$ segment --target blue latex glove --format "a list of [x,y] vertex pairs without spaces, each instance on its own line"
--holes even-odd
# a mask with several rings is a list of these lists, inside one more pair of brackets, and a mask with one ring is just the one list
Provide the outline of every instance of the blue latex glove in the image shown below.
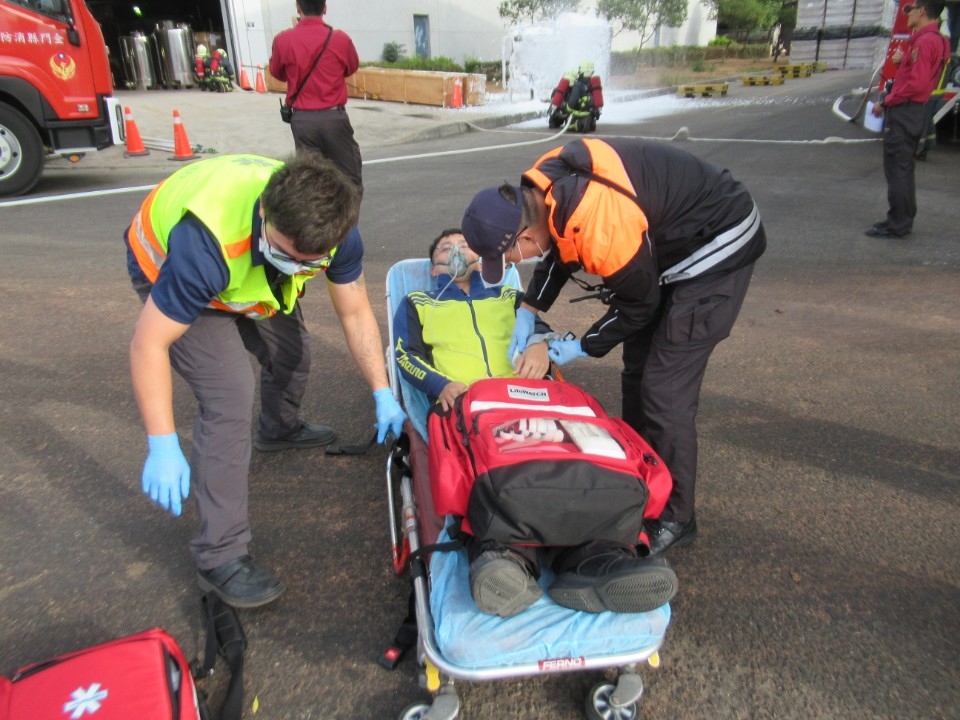
[[188,498],[190,486],[190,466],[181,450],[176,432],[166,435],[156,435],[148,436],[148,456],[145,463],[142,476],[142,490],[156,503],[176,516],[181,515],[181,499]]
[[515,355],[519,352],[526,348],[529,337],[533,334],[535,325],[535,314],[524,308],[519,308],[516,312],[516,319],[507,355],[508,359],[512,365],[515,361]]
[[579,358],[588,356],[582,349],[581,342],[578,338],[569,340],[552,340],[548,341],[548,354],[551,360],[559,366]]
[[388,388],[383,388],[372,393],[376,402],[377,432],[377,442],[382,444],[389,433],[392,433],[394,437],[399,437],[406,415],[393,395],[392,391]]

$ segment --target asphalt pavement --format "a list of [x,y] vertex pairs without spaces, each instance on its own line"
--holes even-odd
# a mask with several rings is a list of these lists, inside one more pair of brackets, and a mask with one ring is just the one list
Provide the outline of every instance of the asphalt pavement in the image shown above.
[[[883,216],[885,196],[879,137],[831,116],[836,95],[867,80],[859,73],[829,73],[775,87],[731,87],[727,98],[694,100],[642,119],[618,121],[615,103],[598,124],[596,137],[641,137],[678,146],[728,168],[750,188],[763,215],[769,241],[732,335],[714,352],[701,396],[697,541],[668,555],[681,583],[658,669],[644,668],[644,719],[956,719],[960,705],[960,315],[960,245],[956,228],[960,145],[938,147],[917,170],[919,214],[913,236],[896,242],[866,238],[862,230]],[[203,650],[199,595],[187,546],[197,520],[191,500],[177,520],[150,504],[139,487],[146,443],[129,382],[127,347],[140,306],[127,280],[120,236],[150,186],[178,166],[166,151],[129,159],[117,148],[71,165],[53,164],[31,196],[0,204],[0,371],[0,672],[154,626],[165,626],[191,658]],[[264,609],[239,611],[249,642],[245,666],[245,720],[392,719],[408,704],[428,699],[411,656],[391,673],[376,663],[406,612],[406,584],[392,575],[382,450],[345,458],[309,450],[253,455],[250,489],[254,555],[287,582],[286,596]],[[381,328],[388,327],[382,279],[397,259],[423,255],[436,231],[455,224],[476,189],[516,178],[541,154],[567,141],[539,122],[510,127],[514,115],[538,111],[523,104],[451,111],[353,100],[348,105],[365,160],[362,226],[366,283]],[[285,156],[294,148],[274,94],[153,91],[122,93],[144,137],[172,140],[172,110],[179,110],[191,143],[211,150]],[[349,355],[323,286],[309,286],[303,302],[315,360],[302,415],[334,426],[346,443],[369,438],[374,404]],[[583,717],[584,696],[609,673],[589,671],[459,685],[463,720],[572,720]],[[619,414],[619,355],[570,363],[564,374]],[[581,332],[604,310],[596,302],[567,303],[580,293],[570,286],[547,315],[553,327]],[[196,409],[188,388],[175,382],[175,412],[182,441],[188,445]],[[225,665],[201,685],[217,700],[225,689]]]

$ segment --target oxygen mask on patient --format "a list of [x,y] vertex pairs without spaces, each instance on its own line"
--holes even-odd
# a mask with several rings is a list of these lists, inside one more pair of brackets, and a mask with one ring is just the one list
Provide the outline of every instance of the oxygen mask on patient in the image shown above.
[[470,261],[465,253],[463,245],[458,243],[451,246],[447,254],[447,259],[446,263],[436,263],[436,266],[445,267],[450,279],[440,292],[441,295],[449,288],[452,283],[463,279],[468,276],[471,271],[471,266],[476,264],[477,260]]
[[447,271],[453,280],[459,280],[467,276],[470,271],[470,267],[471,263],[469,262],[461,244],[456,244],[451,247],[449,251],[446,265]]

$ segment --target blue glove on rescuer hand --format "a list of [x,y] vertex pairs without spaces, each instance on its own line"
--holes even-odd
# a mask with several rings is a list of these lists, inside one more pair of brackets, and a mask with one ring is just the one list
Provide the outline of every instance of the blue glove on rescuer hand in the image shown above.
[[588,356],[582,349],[581,342],[578,338],[569,340],[552,340],[548,341],[548,354],[551,360],[559,366],[579,358]]
[[376,402],[377,432],[377,442],[382,444],[388,433],[392,433],[396,438],[400,434],[406,415],[393,395],[392,391],[388,388],[383,388],[372,393]]
[[514,357],[517,352],[521,352],[526,348],[529,337],[533,334],[535,326],[535,314],[524,308],[519,308],[516,312],[516,319],[510,344],[508,350],[507,356],[510,363],[514,364]]
[[142,489],[156,503],[176,516],[181,515],[181,499],[188,498],[190,486],[190,466],[181,450],[177,434],[147,436],[149,452],[144,467],[142,477]]

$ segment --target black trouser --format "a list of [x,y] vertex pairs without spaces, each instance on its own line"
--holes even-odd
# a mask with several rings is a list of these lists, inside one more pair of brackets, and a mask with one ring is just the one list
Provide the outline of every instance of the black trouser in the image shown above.
[[337,165],[357,187],[361,200],[363,195],[362,172],[362,160],[359,147],[354,138],[354,132],[347,113],[341,105],[340,107],[321,110],[295,110],[291,122],[291,128],[297,152],[305,149],[318,151]]
[[[728,274],[707,276],[661,287],[661,302],[657,317],[643,330],[628,338],[623,344],[622,403],[622,418],[652,445],[671,471],[674,485],[661,519],[667,521],[686,522],[693,518],[697,467],[697,443],[696,420],[701,386],[708,360],[715,346],[729,335],[741,308],[753,271],[752,264]],[[757,232],[764,233],[762,225]]]
[[915,184],[915,155],[924,127],[924,103],[903,103],[886,109],[883,130],[883,157],[888,199],[887,225],[893,232],[904,235],[912,231],[913,222],[917,212]]

